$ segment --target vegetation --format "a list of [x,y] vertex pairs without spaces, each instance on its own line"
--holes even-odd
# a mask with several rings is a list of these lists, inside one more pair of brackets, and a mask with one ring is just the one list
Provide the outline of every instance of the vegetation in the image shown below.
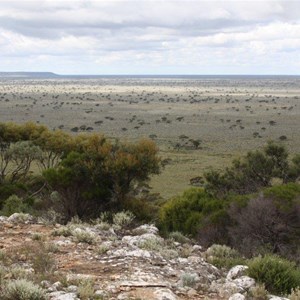
[[257,280],[258,282],[263,283],[268,291],[277,294],[282,295],[291,293],[292,289],[294,289],[300,286],[300,269],[296,267],[295,263],[289,261],[281,258],[275,255],[267,255],[263,257],[257,257],[253,259],[248,263],[249,267],[248,272],[249,276]]
[[288,153],[284,146],[269,142],[267,146],[261,151],[258,150],[249,152],[246,156],[239,159],[234,160],[231,167],[226,169],[223,173],[213,170],[205,174],[205,178],[207,182],[206,186],[206,190],[219,198],[224,198],[230,193],[243,194],[247,194],[259,191],[262,188],[271,186],[272,180],[275,178],[281,179],[282,183],[295,182],[300,178],[300,154],[296,155],[290,163],[288,157]]
[[[14,193],[25,200],[30,199],[33,206],[39,195],[42,195],[43,199],[48,199],[44,206],[51,206],[64,215],[65,219],[69,220],[76,215],[82,218],[96,217],[103,210],[122,210],[128,198],[132,199],[137,184],[148,181],[149,175],[159,173],[160,160],[157,155],[158,150],[153,142],[149,140],[142,140],[135,144],[117,142],[113,143],[103,136],[94,134],[84,134],[75,136],[59,131],[50,131],[46,127],[29,123],[18,125],[11,123],[2,123],[0,133],[0,189],[5,191],[5,198],[1,198],[2,202]],[[32,176],[31,171],[34,166],[38,166],[44,177]],[[22,191],[18,187],[21,183],[24,187]],[[55,197],[49,196],[55,191]],[[17,205],[21,210],[22,205]]]

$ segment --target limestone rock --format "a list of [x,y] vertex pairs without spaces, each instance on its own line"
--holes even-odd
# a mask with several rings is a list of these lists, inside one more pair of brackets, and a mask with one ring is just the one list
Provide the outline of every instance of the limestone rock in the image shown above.
[[246,291],[250,289],[251,287],[255,286],[255,281],[254,279],[247,276],[243,276],[233,280],[234,283],[240,288]]
[[156,298],[154,299],[161,300],[176,300],[178,299],[176,295],[169,289],[163,288],[159,288],[161,289],[157,289],[154,293]]
[[237,293],[233,294],[232,296],[230,296],[229,300],[245,300],[246,299],[245,296],[239,293]]
[[76,300],[78,299],[76,294],[74,293],[66,293],[62,291],[58,291],[60,292],[53,292],[49,294],[50,298],[50,300]]
[[237,265],[235,266],[229,270],[229,271],[226,277],[226,280],[233,280],[237,278],[245,275],[245,272],[248,268],[248,266],[242,265]]

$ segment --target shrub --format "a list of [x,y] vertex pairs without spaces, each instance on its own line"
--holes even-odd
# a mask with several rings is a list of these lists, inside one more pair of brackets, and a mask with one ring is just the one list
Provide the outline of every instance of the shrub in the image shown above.
[[229,228],[229,233],[232,245],[246,255],[256,255],[262,252],[267,252],[276,253],[286,257],[293,256],[299,248],[300,234],[298,229],[300,225],[300,212],[299,208],[300,202],[300,186],[295,184],[286,184],[288,185],[277,186],[267,189],[258,197],[250,199],[245,207],[238,207],[232,204],[229,210],[229,215],[233,221],[234,225]]
[[4,287],[4,288],[2,292],[1,299],[6,300],[47,300],[47,297],[45,291],[38,286],[31,282],[26,280],[27,279],[18,279],[20,280],[9,281]]
[[78,287],[78,295],[80,299],[85,300],[93,299],[94,293],[94,281],[90,279],[84,279],[86,280],[81,280]]
[[87,243],[90,244],[94,244],[96,241],[96,235],[92,232],[87,231],[79,228],[75,228],[72,232],[72,236],[74,237],[77,242]]
[[205,174],[206,183],[205,187],[207,191],[221,198],[230,193],[245,194],[259,191],[261,188],[271,186],[272,179],[277,178],[281,179],[283,183],[292,182],[296,182],[300,175],[300,160],[296,155],[290,164],[288,157],[288,153],[285,147],[270,141],[262,151],[256,151],[248,152],[247,155],[239,159],[234,160],[231,167],[226,168],[224,172],[220,172],[215,170],[210,171]]
[[205,255],[206,258],[208,262],[220,268],[224,267],[226,268],[230,268],[236,265],[241,265],[245,264],[245,261],[236,250],[229,247],[230,246],[214,244],[206,250]]
[[264,284],[260,284],[250,288],[250,289],[247,295],[249,299],[250,300],[268,300],[268,292],[265,288]]
[[175,232],[171,232],[169,235],[169,238],[174,240],[175,241],[183,244],[184,243],[190,242],[189,241],[189,239],[182,234],[182,233],[178,231],[173,231]]
[[191,188],[183,193],[181,196],[178,196],[168,201],[161,207],[160,212],[160,226],[165,232],[179,231],[185,234],[191,234],[195,235],[198,231],[204,224],[205,217],[210,215],[212,213],[222,209],[225,204],[226,203],[215,199],[208,194],[202,189],[198,188]]
[[180,278],[181,278],[182,284],[185,288],[185,286],[190,287],[194,287],[196,283],[196,279],[197,275],[195,274],[185,273],[183,274],[182,274]]
[[300,298],[300,287],[297,288],[293,289],[292,290],[292,291],[290,295],[287,297],[291,300],[299,300]]
[[122,211],[113,215],[113,221],[114,225],[116,225],[122,227],[126,227],[131,224],[135,217],[130,211]]
[[160,238],[156,238],[152,237],[154,238],[149,238],[141,241],[138,246],[143,249],[153,251],[160,251],[163,247],[164,246],[162,240],[158,239]]
[[16,195],[11,195],[10,197],[5,200],[2,210],[2,214],[6,216],[9,216],[13,214],[13,213],[17,213],[26,212],[26,205],[24,204],[22,199],[21,199]]
[[275,255],[267,255],[263,257],[257,257],[250,260],[248,264],[249,268],[248,271],[248,275],[253,278],[260,283],[264,284],[267,290],[273,293],[282,295],[290,293],[292,289],[294,289],[300,286],[300,269],[296,267],[295,263],[293,263],[287,260]]

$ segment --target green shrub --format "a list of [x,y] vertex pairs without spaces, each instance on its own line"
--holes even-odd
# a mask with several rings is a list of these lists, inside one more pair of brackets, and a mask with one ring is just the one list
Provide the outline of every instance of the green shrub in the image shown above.
[[174,231],[169,234],[169,238],[172,239],[177,242],[181,243],[181,244],[189,242],[189,239],[182,234],[182,233],[178,231]]
[[9,281],[4,287],[3,291],[2,292],[1,299],[6,300],[46,300],[47,298],[45,291],[38,286],[31,282],[24,279],[20,279],[20,280]]
[[181,275],[182,286],[183,285],[184,287],[188,286],[186,287],[194,287],[196,283],[196,274],[185,273]]
[[160,210],[160,226],[165,232],[179,231],[185,234],[191,234],[196,235],[199,229],[204,225],[204,221],[206,217],[210,215],[210,214],[219,210],[222,210],[225,205],[225,201],[220,201],[213,198],[207,193],[203,189],[197,188],[193,188],[186,191],[180,196],[174,198],[168,201],[164,204]]
[[204,254],[208,262],[220,268],[224,267],[228,269],[236,265],[241,265],[245,264],[245,261],[236,250],[229,247],[230,246],[214,244],[206,250],[205,254]]
[[145,222],[150,222],[154,220],[157,215],[159,208],[159,206],[154,204],[154,203],[147,201],[148,200],[134,198],[134,199],[127,200],[124,205],[126,210],[128,210],[132,212],[135,216],[137,220]]
[[113,224],[121,227],[125,227],[131,224],[135,217],[132,212],[128,211],[122,211],[113,215]]
[[6,199],[3,206],[2,213],[3,215],[8,216],[12,215],[13,213],[17,213],[26,212],[27,210],[27,208],[22,199],[15,195],[11,195],[10,197]]
[[253,278],[260,283],[264,284],[266,288],[269,292],[282,295],[290,293],[292,289],[294,289],[300,286],[300,269],[296,267],[295,263],[293,263],[287,260],[275,255],[265,255],[267,256],[253,258],[248,264],[249,268],[248,271],[248,275]]
[[81,280],[78,287],[78,296],[81,298],[79,299],[86,300],[93,299],[94,291],[94,281],[91,279],[84,279],[86,280]]

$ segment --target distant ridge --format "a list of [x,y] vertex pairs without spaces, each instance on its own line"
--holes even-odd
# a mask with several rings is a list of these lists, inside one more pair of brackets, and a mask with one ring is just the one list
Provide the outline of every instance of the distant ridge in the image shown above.
[[59,75],[51,72],[0,72],[0,77],[7,77],[12,78],[10,77],[17,78],[53,78],[60,77]]

